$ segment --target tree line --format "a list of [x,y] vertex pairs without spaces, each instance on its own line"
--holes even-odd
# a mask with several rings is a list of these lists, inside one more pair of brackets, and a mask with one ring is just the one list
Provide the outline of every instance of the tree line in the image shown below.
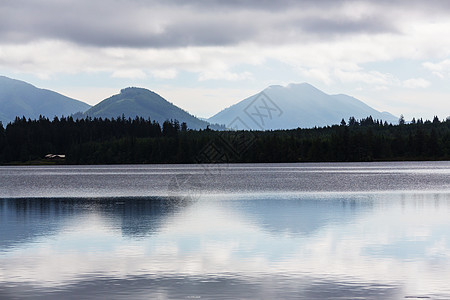
[[166,121],[162,124],[143,118],[127,119],[123,117],[110,119],[95,118],[75,119],[68,117],[50,119],[43,117],[36,120],[17,118],[5,128],[0,122],[0,164],[42,162],[46,154],[66,154],[66,159],[60,163],[72,164],[179,163],[288,162],[340,162],[363,161],[418,160],[450,160],[450,119],[440,121],[436,116],[432,121],[419,119],[406,123],[402,117],[396,126],[370,117],[359,120],[352,118],[343,121],[338,125],[305,129],[265,131],[216,131],[208,128],[204,130],[191,130],[183,123],[173,120]]

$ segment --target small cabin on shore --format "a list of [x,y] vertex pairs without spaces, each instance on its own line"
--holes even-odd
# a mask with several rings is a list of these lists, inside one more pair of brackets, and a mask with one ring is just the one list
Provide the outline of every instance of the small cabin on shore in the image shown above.
[[53,160],[58,159],[64,159],[66,158],[65,154],[47,154],[46,156],[45,154],[45,159]]

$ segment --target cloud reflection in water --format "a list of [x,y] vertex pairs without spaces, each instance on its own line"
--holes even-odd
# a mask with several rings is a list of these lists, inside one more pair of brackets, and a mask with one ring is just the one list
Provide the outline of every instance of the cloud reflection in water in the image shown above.
[[308,299],[334,297],[399,298],[410,296],[450,297],[450,263],[449,219],[450,194],[372,194],[368,196],[352,196],[338,193],[321,197],[255,198],[204,197],[196,202],[182,203],[164,198],[70,199],[3,199],[0,206],[0,296],[14,295],[20,298],[57,298],[84,295],[88,298],[102,295],[112,299],[158,297],[165,298],[181,298],[190,296],[236,298],[303,298]]

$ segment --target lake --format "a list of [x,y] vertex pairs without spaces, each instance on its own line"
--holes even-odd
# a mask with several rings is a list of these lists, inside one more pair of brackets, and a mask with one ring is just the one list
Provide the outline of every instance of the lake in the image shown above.
[[176,165],[64,166],[0,166],[0,299],[290,299],[450,299],[450,162],[391,162],[387,163],[344,163]]

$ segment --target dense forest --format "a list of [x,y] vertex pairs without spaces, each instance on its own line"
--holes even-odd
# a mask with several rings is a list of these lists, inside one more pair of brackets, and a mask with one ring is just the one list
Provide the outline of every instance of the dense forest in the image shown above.
[[5,127],[0,122],[0,164],[35,163],[51,163],[43,158],[49,153],[66,155],[65,159],[52,163],[83,164],[155,163],[210,163],[255,162],[315,162],[322,161],[331,162],[405,160],[450,160],[450,119],[440,121],[436,116],[433,121],[413,120],[407,123],[402,118],[397,125],[388,124],[370,117],[360,120],[352,118],[337,125],[319,128],[270,131],[239,131],[189,130],[185,124],[174,121],[166,121],[162,125],[142,118],[130,119],[120,118],[114,119],[88,118],[75,120],[70,117],[49,119],[42,117],[37,120],[19,118]]

